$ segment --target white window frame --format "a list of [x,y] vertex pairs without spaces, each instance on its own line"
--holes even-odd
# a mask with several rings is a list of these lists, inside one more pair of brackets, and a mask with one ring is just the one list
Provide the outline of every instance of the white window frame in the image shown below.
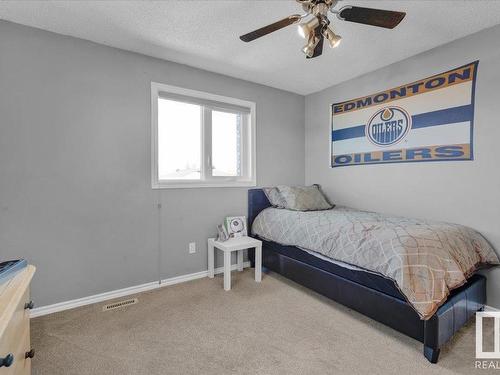
[[[174,188],[230,187],[252,187],[256,186],[256,106],[255,102],[248,101],[180,87],[163,84],[155,82],[151,82],[151,177],[153,189]],[[206,175],[202,172],[202,179],[187,180],[160,180],[158,174],[158,103],[161,93],[179,95],[209,101],[247,108],[250,110],[247,136],[243,138],[242,148],[248,150],[248,157],[245,157],[244,176],[233,177],[229,176],[211,176],[207,179],[203,179]],[[211,135],[204,134],[204,128],[202,125],[202,143],[201,147],[202,161],[202,170],[210,170],[212,168],[209,151],[211,147]]]

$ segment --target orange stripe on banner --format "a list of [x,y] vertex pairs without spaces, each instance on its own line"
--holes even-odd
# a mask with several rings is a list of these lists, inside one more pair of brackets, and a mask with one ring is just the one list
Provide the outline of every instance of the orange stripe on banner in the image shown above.
[[337,155],[332,155],[332,167],[348,165],[355,165],[404,162],[416,162],[436,160],[471,160],[471,155],[470,144],[454,144],[450,145],[441,145],[429,146],[406,149],[398,149],[349,154]]
[[478,62],[477,61],[461,67],[414,82],[370,95],[338,103],[332,104],[332,114],[333,116],[355,111],[361,109],[390,102],[404,98],[409,97],[428,92],[437,90],[459,84],[473,80],[475,76]]

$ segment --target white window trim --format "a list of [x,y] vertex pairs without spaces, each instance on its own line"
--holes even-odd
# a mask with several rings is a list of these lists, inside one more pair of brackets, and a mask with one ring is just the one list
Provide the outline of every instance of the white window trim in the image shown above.
[[[153,189],[176,188],[196,188],[219,187],[256,187],[256,106],[255,102],[248,101],[214,94],[159,83],[155,82],[151,82],[151,180]],[[158,150],[157,146],[158,140],[158,100],[160,92],[182,95],[187,96],[245,107],[250,109],[250,161],[250,179],[246,180],[235,180],[231,178],[218,177],[216,180],[188,180],[170,181],[158,179]]]

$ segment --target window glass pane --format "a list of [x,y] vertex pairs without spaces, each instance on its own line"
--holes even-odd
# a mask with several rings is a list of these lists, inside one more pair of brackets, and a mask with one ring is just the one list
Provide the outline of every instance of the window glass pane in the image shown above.
[[212,111],[212,176],[241,176],[241,114],[236,114],[216,111]]
[[201,106],[190,104],[159,98],[158,103],[158,176],[159,180],[172,179],[186,180],[189,179],[200,179],[201,175],[200,171],[201,149]]

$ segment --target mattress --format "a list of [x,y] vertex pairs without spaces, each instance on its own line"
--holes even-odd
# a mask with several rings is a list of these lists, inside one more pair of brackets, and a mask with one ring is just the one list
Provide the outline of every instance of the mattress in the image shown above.
[[273,251],[291,258],[305,263],[328,272],[333,273],[351,281],[391,296],[401,300],[406,300],[395,284],[393,280],[384,277],[376,273],[353,266],[343,262],[333,260],[313,251],[303,249],[293,246],[286,246],[275,242],[260,238],[263,242],[263,247],[264,251]]
[[429,319],[444,302],[452,290],[461,286],[481,267],[498,264],[499,260],[493,249],[480,233],[462,225],[387,215],[337,206],[332,210],[302,212],[270,207],[262,210],[252,223],[252,233],[266,240],[292,247],[297,247],[318,261],[327,262],[321,255],[334,261],[329,267],[337,266],[351,271],[356,274],[367,274],[360,271],[370,271],[383,278],[391,280],[400,293],[387,293],[392,295],[400,294],[409,302],[422,319]]

